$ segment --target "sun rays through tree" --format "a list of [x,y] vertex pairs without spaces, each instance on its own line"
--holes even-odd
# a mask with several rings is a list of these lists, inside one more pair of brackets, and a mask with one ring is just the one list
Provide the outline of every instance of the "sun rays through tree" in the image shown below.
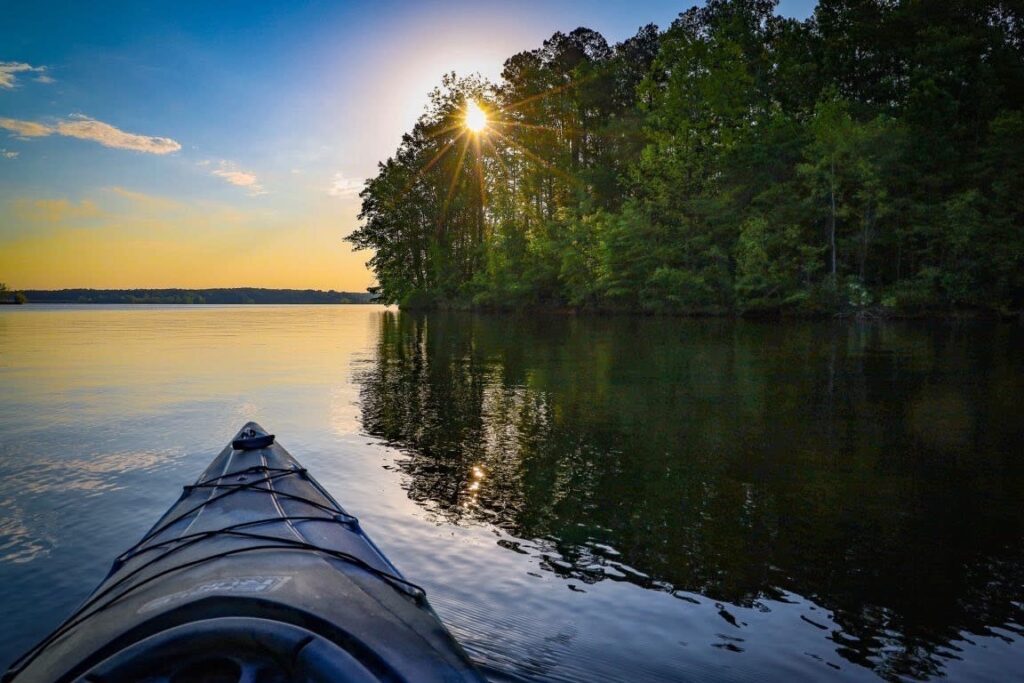
[[964,307],[986,308],[1006,314],[1024,308],[1024,246],[1018,165],[1024,149],[1024,75],[1019,12],[999,2],[958,5],[824,0],[805,22],[778,16],[775,0],[709,0],[706,6],[686,11],[663,33],[651,24],[615,46],[589,28],[555,34],[540,47],[509,57],[497,82],[448,74],[431,94],[427,110],[362,192],[361,226],[347,238],[358,248],[370,250],[382,300],[407,306],[574,307],[693,313],[908,313]]

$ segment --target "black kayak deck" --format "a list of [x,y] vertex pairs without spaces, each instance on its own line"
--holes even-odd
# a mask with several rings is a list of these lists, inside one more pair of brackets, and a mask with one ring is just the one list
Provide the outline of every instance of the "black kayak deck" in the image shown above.
[[423,590],[403,577],[350,516],[304,468],[257,423],[247,423],[197,480],[139,542],[116,559],[110,573],[83,605],[58,629],[14,664],[2,680],[61,681],[143,680],[176,682],[212,676],[211,680],[462,681],[483,680],[429,606]]

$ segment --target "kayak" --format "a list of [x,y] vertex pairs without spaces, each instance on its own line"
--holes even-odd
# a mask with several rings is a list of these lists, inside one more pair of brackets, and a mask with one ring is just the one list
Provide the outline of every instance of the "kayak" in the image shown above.
[[343,681],[357,683],[383,681],[484,681],[429,605],[423,589],[405,578],[368,537],[359,524],[267,431],[250,421],[144,537],[115,560],[109,574],[77,610],[52,633],[13,663],[1,681],[107,681],[214,682]]

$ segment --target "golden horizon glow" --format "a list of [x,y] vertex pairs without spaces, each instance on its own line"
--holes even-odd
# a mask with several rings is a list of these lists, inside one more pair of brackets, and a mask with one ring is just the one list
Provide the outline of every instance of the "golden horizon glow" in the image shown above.
[[469,131],[478,134],[482,132],[487,126],[488,122],[488,118],[487,114],[474,99],[469,99],[466,104],[464,124]]
[[257,286],[277,288],[362,291],[375,280],[365,265],[367,254],[354,250],[338,238],[356,227],[355,217],[337,218],[333,213],[335,202],[325,198],[296,217],[259,206],[241,207],[215,202],[191,202],[114,187],[98,190],[81,199],[24,197],[0,204],[17,233],[2,242],[0,249],[0,274],[11,289],[222,287]]

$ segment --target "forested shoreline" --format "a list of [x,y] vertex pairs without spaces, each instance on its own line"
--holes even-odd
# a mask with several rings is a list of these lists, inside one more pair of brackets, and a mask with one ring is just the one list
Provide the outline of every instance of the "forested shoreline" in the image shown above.
[[371,303],[375,298],[368,293],[312,290],[252,288],[230,288],[184,289],[179,288],[161,289],[97,289],[25,290],[21,293],[23,303],[52,304],[268,304],[326,304]]
[[[866,312],[907,315],[973,310],[1012,316],[1024,308],[1024,11],[1019,2],[936,2],[865,0],[823,0],[806,21],[782,18],[773,0],[715,0],[684,12],[663,32],[652,24],[615,46],[589,28],[555,34],[540,47],[508,58],[499,83],[449,74],[432,94],[427,111],[362,191],[361,226],[346,239],[370,251],[380,299],[410,307],[563,308],[697,314],[825,314]],[[463,122],[469,101],[488,112],[487,127],[474,133]]]

